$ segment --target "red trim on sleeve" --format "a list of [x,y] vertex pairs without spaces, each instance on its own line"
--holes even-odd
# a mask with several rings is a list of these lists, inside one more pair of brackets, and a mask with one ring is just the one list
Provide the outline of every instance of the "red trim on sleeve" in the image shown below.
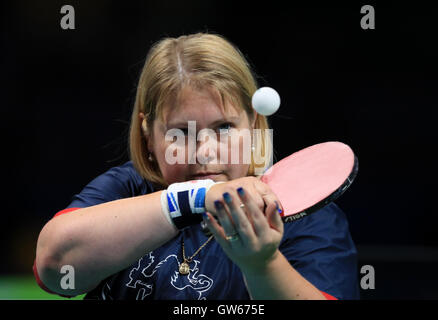
[[80,209],[81,208],[69,208],[62,210],[58,212],[54,215],[54,217],[70,212]]
[[36,266],[36,261],[35,259],[33,266],[33,271],[36,281],[40,288],[47,292],[47,293],[54,294],[61,296],[61,297],[70,298],[75,297],[73,296],[69,296],[56,293],[47,288],[41,280],[38,274]]
[[[34,261],[33,268],[32,266],[34,276],[37,283],[39,287],[48,293],[52,294],[56,294],[62,297],[70,298],[75,296],[68,296],[56,293],[47,288],[41,280],[37,271],[36,264],[36,258]],[[53,217],[53,218],[63,214],[68,213],[79,209],[81,208],[67,208],[56,213]]]
[[52,291],[45,286],[41,280],[38,274],[36,267],[36,261],[35,259],[33,266],[33,271],[36,281],[40,288],[47,292],[51,294],[55,294],[56,293]]
[[320,291],[324,296],[327,300],[338,300],[338,299],[322,291]]

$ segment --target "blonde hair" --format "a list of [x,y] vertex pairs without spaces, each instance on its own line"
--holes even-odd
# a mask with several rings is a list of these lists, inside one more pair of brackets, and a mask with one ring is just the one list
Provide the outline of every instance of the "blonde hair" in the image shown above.
[[[136,170],[145,178],[152,182],[167,186],[164,180],[156,162],[149,160],[146,137],[142,131],[150,131],[154,120],[163,115],[163,106],[166,100],[178,94],[181,88],[186,85],[197,87],[210,86],[218,91],[223,101],[228,101],[234,106],[246,111],[250,119],[254,119],[255,113],[251,104],[252,95],[257,89],[257,83],[254,75],[247,61],[239,50],[222,36],[208,33],[197,33],[176,38],[165,38],[154,44],[148,54],[138,84],[131,122],[129,138],[129,148],[131,159]],[[261,129],[262,135],[260,143],[264,159],[270,159],[272,152],[272,146],[269,139],[265,139],[265,132],[269,127],[266,117],[257,114],[254,129]],[[254,175],[255,165],[253,159],[247,175]],[[138,117],[140,113],[145,114],[145,122]],[[266,160],[263,165],[265,168],[269,164]]]

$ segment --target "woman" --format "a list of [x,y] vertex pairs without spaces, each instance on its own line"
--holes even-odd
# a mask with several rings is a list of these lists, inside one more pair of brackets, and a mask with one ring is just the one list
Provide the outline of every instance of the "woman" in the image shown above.
[[[66,296],[87,293],[86,298],[96,299],[310,299],[357,298],[356,253],[344,214],[334,203],[296,223],[283,225],[280,218],[281,204],[268,186],[254,175],[268,165],[272,147],[264,135],[268,126],[266,117],[256,113],[251,107],[251,98],[258,86],[245,58],[229,41],[218,35],[198,33],[193,35],[162,39],[150,50],[140,77],[130,130],[131,161],[121,166],[113,168],[90,182],[71,203],[44,226],[38,240],[34,271],[38,282],[45,290]],[[250,162],[217,161],[219,158],[229,160],[233,153],[244,150],[246,145],[242,136],[232,139],[241,132],[253,132],[261,129],[262,138],[251,142],[252,150],[262,150],[265,157],[262,163],[255,163],[253,154]],[[60,268],[66,264],[74,268],[74,288],[62,286]],[[211,138],[192,140],[190,124],[195,124],[197,132],[208,130]],[[199,223],[202,219],[213,235],[208,238]],[[173,162],[175,154],[182,155],[182,161]],[[169,136],[170,132],[182,134]]]

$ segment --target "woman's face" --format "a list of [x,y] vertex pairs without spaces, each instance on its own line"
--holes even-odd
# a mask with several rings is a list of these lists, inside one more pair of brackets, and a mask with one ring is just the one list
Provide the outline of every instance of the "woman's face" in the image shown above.
[[[250,142],[241,135],[247,133],[250,137],[255,121],[251,121],[245,111],[229,105],[221,109],[221,101],[218,93],[208,88],[196,89],[186,86],[180,92],[175,101],[165,103],[163,111],[163,120],[157,119],[153,122],[152,136],[147,135],[148,149],[153,155],[154,159],[158,164],[165,181],[169,184],[190,180],[211,179],[215,181],[227,181],[246,176],[249,168],[248,156],[244,159],[243,152],[248,150]],[[179,136],[175,137],[178,132]],[[196,131],[192,130],[196,127]]]

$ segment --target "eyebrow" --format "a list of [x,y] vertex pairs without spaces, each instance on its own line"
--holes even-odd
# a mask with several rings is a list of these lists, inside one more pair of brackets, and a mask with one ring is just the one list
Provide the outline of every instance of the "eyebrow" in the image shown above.
[[[238,116],[231,116],[233,117],[222,118],[214,121],[208,125],[213,127],[223,123],[232,122],[237,122],[242,118]],[[168,122],[166,126],[169,128],[170,127],[184,127],[188,125],[188,121],[195,121],[193,120],[188,119],[183,121],[179,120],[172,122],[173,121]]]

